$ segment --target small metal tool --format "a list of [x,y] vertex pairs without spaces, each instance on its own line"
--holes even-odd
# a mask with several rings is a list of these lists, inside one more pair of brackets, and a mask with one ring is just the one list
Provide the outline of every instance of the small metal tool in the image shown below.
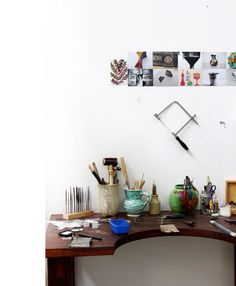
[[91,205],[90,200],[90,191],[89,186],[85,191],[82,187],[78,187],[76,186],[74,187],[70,187],[70,189],[69,190],[65,190],[65,214],[63,214],[63,218],[66,219],[72,219],[90,216],[94,214],[94,213],[90,208]]
[[179,102],[175,101],[173,101],[167,106],[159,113],[157,114],[156,112],[154,115],[159,121],[160,119],[160,115],[165,111],[171,106],[174,104],[176,104],[191,118],[176,132],[172,132],[172,134],[184,149],[187,150],[189,149],[187,145],[179,138],[178,133],[184,129],[191,121],[193,121],[197,124],[199,123],[195,120],[196,114],[193,115],[193,116],[189,114],[189,113]]
[[229,235],[233,237],[236,237],[236,233],[231,230],[232,229],[227,228],[221,224],[213,220],[212,220],[209,222],[221,231],[227,235]]

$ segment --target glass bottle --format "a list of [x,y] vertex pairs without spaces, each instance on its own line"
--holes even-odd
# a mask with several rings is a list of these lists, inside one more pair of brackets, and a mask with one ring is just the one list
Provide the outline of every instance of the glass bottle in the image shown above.
[[150,199],[149,206],[149,213],[152,215],[159,215],[160,213],[160,202],[158,198],[156,187],[156,185],[157,184],[153,183],[152,192],[151,201]]

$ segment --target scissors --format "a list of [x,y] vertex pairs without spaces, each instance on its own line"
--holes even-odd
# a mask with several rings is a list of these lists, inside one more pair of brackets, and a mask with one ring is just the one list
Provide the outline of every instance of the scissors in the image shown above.
[[209,196],[211,199],[214,193],[215,193],[216,187],[216,186],[211,184],[210,187],[210,192],[209,190],[210,194]]

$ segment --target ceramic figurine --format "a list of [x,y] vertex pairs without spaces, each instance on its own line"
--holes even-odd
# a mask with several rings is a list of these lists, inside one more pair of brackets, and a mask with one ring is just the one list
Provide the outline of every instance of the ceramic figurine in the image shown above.
[[185,86],[184,74],[184,70],[182,70],[181,77],[180,85],[183,86]]
[[190,81],[191,73],[190,74],[189,70],[187,70],[186,75],[186,80],[187,82]]

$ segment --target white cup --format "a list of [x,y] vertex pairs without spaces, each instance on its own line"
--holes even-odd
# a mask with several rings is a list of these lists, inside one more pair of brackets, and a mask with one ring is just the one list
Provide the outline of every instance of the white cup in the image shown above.
[[220,207],[220,215],[226,217],[231,217],[231,206],[230,205],[226,205],[228,206]]

